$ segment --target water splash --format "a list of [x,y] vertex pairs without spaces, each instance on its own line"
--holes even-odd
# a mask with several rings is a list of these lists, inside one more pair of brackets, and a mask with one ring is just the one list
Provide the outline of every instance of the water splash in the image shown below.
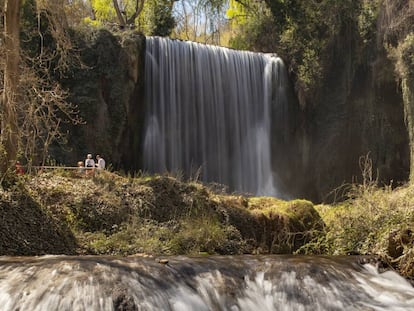
[[0,300],[1,310],[7,311],[16,310],[89,310],[93,311],[110,310],[220,310],[241,311],[270,310],[280,311],[349,310],[380,311],[384,310],[403,311],[413,310],[414,300],[414,288],[405,280],[394,272],[379,273],[373,265],[360,265],[357,258],[336,258],[288,256],[253,256],[201,257],[194,258],[182,257],[168,258],[169,264],[161,264],[150,258],[73,257],[59,256],[49,256],[36,258],[0,258]]
[[201,168],[203,181],[221,183],[229,186],[231,190],[259,195],[278,195],[277,187],[275,186],[271,160],[271,139],[272,105],[282,106],[286,104],[283,85],[285,81],[283,62],[275,56],[266,54],[232,50],[220,47],[156,37],[147,37],[146,48],[146,92],[147,110],[144,146],[144,168],[153,173],[178,171],[190,176]]

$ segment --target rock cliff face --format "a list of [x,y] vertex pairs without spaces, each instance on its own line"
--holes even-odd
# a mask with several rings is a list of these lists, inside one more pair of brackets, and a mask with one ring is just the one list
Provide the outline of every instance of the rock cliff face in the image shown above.
[[396,82],[393,73],[393,66],[383,53],[377,52],[369,59],[357,64],[353,61],[354,55],[351,49],[345,53],[338,48],[337,62],[324,83],[318,103],[307,117],[308,126],[305,130],[311,145],[305,166],[312,177],[305,189],[314,190],[313,194],[309,193],[315,200],[324,200],[330,191],[346,182],[357,181],[361,182],[361,173],[364,168],[360,166],[360,157],[369,156],[372,160],[373,178],[378,178],[380,182],[389,183],[392,179],[396,182],[407,180],[409,169],[408,137],[404,122],[404,109],[401,89]]
[[383,5],[381,14],[379,20],[379,32],[382,36],[387,49],[388,54],[394,65],[396,79],[401,87],[403,98],[405,119],[410,141],[409,145],[410,149],[410,181],[413,182],[414,172],[414,2],[410,0],[398,0],[396,1],[386,0]]
[[83,159],[87,153],[100,154],[116,168],[134,170],[138,169],[140,160],[140,142],[138,133],[142,131],[144,112],[143,97],[143,75],[144,69],[145,37],[137,32],[124,32],[120,34],[114,34],[106,30],[98,30],[86,37],[77,38],[77,43],[80,48],[83,66],[74,70],[62,83],[69,89],[70,100],[77,105],[81,116],[86,123],[75,128],[69,128],[70,133],[68,145],[72,149],[63,155],[59,147],[54,154],[57,160],[67,164],[76,162]]
[[[366,171],[365,177],[371,177],[381,183],[397,185],[408,180],[410,169],[410,145],[413,150],[413,110],[412,106],[413,94],[412,81],[409,69],[405,68],[404,74],[400,74],[396,68],[402,57],[402,53],[412,61],[413,49],[409,50],[407,42],[404,51],[400,48],[400,57],[392,58],[389,48],[390,40],[387,36],[388,26],[398,16],[390,14],[391,9],[385,0],[378,15],[376,35],[371,42],[363,42],[355,26],[346,26],[340,35],[331,45],[329,67],[325,69],[326,74],[316,97],[299,112],[296,128],[297,133],[296,149],[302,156],[299,163],[291,165],[292,169],[296,169],[295,175],[307,177],[300,178],[293,189],[293,196],[303,196],[318,201],[339,199],[340,191],[332,191],[342,185],[353,181],[362,182],[362,171],[367,168],[361,161],[361,157],[368,156],[372,164],[372,170]],[[401,35],[395,39],[395,46],[400,47],[406,35]],[[407,10],[413,10],[408,1],[398,1]],[[408,28],[402,32],[411,33]]]

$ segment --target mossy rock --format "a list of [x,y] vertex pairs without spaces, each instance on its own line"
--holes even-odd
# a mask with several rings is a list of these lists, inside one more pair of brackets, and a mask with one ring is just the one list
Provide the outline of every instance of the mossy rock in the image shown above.
[[194,216],[211,215],[217,214],[214,202],[210,198],[207,189],[196,183],[185,183],[171,177],[165,176],[159,176],[157,177],[146,181],[142,184],[150,188],[150,195],[148,196],[149,204],[146,205],[145,210],[141,210],[141,216],[150,219],[160,222],[164,222],[184,217]]
[[246,198],[241,196],[215,196],[214,201],[217,202],[218,209],[221,210],[226,221],[238,229],[243,237],[243,238],[256,240],[256,229],[259,224],[247,207],[248,206],[248,202]]
[[261,253],[292,253],[322,232],[324,225],[318,213],[314,208],[311,202],[303,200],[285,201],[272,197],[253,197],[249,198],[238,196],[223,196],[218,200],[226,212],[229,223],[239,230],[243,238],[251,244]]
[[249,198],[248,208],[249,208],[259,224],[255,235],[258,236],[263,248],[268,252],[273,253],[291,253],[297,250],[322,232],[324,225],[321,218],[311,202],[305,200],[283,201],[276,198],[268,197]]

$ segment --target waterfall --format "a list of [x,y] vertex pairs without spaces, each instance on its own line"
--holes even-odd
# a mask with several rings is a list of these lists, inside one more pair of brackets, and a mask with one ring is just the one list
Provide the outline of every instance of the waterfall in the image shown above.
[[274,55],[233,50],[221,47],[148,36],[146,41],[145,84],[147,106],[143,158],[145,169],[152,173],[178,172],[190,177],[200,170],[202,181],[215,182],[229,186],[230,190],[258,195],[278,195],[274,180],[271,159],[271,105],[285,105],[284,87],[283,62]]
[[187,310],[272,311],[315,310],[332,311],[337,310],[406,311],[413,310],[414,302],[414,289],[408,282],[393,271],[379,273],[375,266],[370,264],[361,265],[356,257],[328,258],[321,257],[279,256],[167,257],[168,263],[161,264],[156,258],[128,257],[91,257],[46,256],[42,257],[24,258],[0,257],[0,303],[2,311],[23,310],[40,311],[44,310],[77,311],[126,310],[160,310],[183,311]]

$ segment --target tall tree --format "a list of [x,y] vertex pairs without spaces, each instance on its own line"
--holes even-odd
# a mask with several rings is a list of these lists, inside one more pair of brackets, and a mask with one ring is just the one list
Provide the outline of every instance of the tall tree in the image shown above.
[[[25,158],[29,165],[34,161],[44,160],[47,155],[49,144],[63,137],[61,130],[61,124],[67,121],[78,122],[76,108],[66,101],[66,93],[54,78],[57,74],[62,73],[73,65],[72,61],[76,58],[66,28],[67,24],[64,13],[64,0],[49,1],[43,0],[2,0],[3,4],[3,24],[2,33],[4,45],[0,46],[3,50],[4,59],[0,64],[0,72],[4,76],[0,85],[2,91],[1,120],[1,132],[0,139],[3,158],[0,165],[0,174],[1,178],[13,166],[18,157]],[[23,31],[24,26],[24,39],[20,37]]]
[[20,53],[20,14],[21,0],[5,0],[3,12],[4,16],[4,56],[5,60],[3,74],[3,88],[1,130],[1,140],[6,152],[6,157],[1,168],[3,172],[10,166],[11,162],[16,160],[19,143],[16,108],[18,97],[19,69]]

